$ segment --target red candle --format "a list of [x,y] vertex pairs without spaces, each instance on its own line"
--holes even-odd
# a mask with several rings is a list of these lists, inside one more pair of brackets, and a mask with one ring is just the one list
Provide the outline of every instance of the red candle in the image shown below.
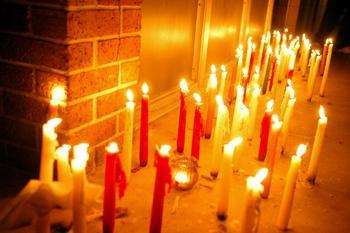
[[119,151],[117,143],[111,142],[106,148],[106,152],[105,157],[106,155],[105,165],[104,190],[103,213],[103,233],[114,233],[115,217],[115,212],[116,202],[115,198],[116,192],[116,182],[119,181],[119,197],[123,197],[126,186],[126,178],[125,174],[122,169],[118,153]]
[[263,67],[264,62],[265,63],[267,48],[267,43],[265,43],[263,44],[264,48],[263,46],[262,57],[260,63],[260,67]]
[[193,129],[192,142],[191,156],[195,157],[198,161],[199,160],[200,152],[200,139],[202,135],[203,131],[203,122],[202,115],[200,111],[200,106],[202,105],[201,101],[201,97],[198,93],[194,93],[194,95],[193,95],[196,102],[196,106],[195,110],[194,119]]
[[155,155],[157,159],[157,167],[155,181],[153,197],[152,208],[150,228],[150,233],[161,233],[162,219],[163,213],[164,199],[166,192],[166,186],[168,183],[168,192],[170,191],[172,183],[171,170],[169,164],[169,156],[170,158],[169,152],[171,148],[169,145],[163,145],[158,149],[156,150]]
[[216,105],[215,101],[216,102],[215,98],[217,90],[217,78],[215,73],[212,73],[209,78],[208,83],[208,89],[207,87],[208,94],[208,103],[207,116],[205,126],[205,138],[209,139],[211,137],[212,127],[215,110]]
[[246,69],[245,68],[242,70],[243,76],[243,80],[242,78],[244,91],[243,97],[243,101],[244,103],[246,99],[246,95],[248,83],[248,73]]
[[183,78],[180,82],[180,105],[179,118],[178,127],[177,146],[177,152],[182,153],[184,150],[185,139],[186,119],[186,114],[187,112],[185,98],[189,91],[186,80],[184,79]]
[[269,91],[273,90],[272,89],[275,75],[275,73],[277,60],[277,56],[275,56],[273,60],[272,66],[271,75],[269,86]]
[[252,48],[251,56],[249,66],[248,74],[248,78],[247,82],[249,83],[251,79],[251,77],[253,70],[254,63],[256,50],[256,46],[255,43],[253,43]]
[[261,125],[260,138],[260,142],[258,158],[260,161],[264,161],[266,156],[267,150],[268,140],[271,123],[271,120],[274,102],[273,100],[270,100],[267,104],[266,110],[263,117]]
[[149,97],[148,93],[149,89],[147,84],[145,82],[142,86],[142,90],[141,109],[141,114],[140,135],[140,152],[139,156],[140,162],[140,166],[146,166],[148,161],[148,115]]

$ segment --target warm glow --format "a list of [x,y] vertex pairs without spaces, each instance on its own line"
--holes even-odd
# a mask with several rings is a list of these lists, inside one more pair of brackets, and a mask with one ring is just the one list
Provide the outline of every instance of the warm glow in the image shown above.
[[73,147],[74,159],[75,160],[80,160],[86,163],[88,161],[89,157],[88,150],[89,144],[87,143],[82,143]]
[[291,79],[287,79],[287,86],[290,87],[292,86],[292,83]]
[[329,44],[333,44],[333,42],[332,38],[329,38]]
[[48,120],[46,124],[45,125],[53,131],[54,131],[57,126],[62,122],[62,119],[60,118],[55,118]]
[[223,99],[221,95],[217,95],[216,97],[216,101],[218,105],[224,104]]
[[242,115],[245,116],[249,115],[249,110],[246,106],[245,104],[241,103],[240,108]]
[[290,99],[294,99],[295,97],[295,93],[294,89],[290,86],[290,90],[289,95],[290,95]]
[[319,115],[320,119],[326,120],[327,118],[325,114],[325,111],[323,106],[321,105],[319,109]]
[[216,73],[216,67],[213,63],[211,66],[211,73]]
[[217,77],[214,75],[210,75],[209,80],[209,87],[214,89],[217,88]]
[[259,94],[261,90],[260,86],[258,84],[254,84],[253,95],[259,95]]
[[297,149],[296,155],[300,158],[303,154],[305,154],[307,148],[306,145],[302,144],[300,144]]
[[133,92],[129,89],[128,88],[126,95],[129,102],[132,102],[134,98],[133,96]]
[[161,145],[159,149],[158,150],[160,155],[164,157],[168,157],[170,156],[169,153],[170,149],[171,151],[171,146],[169,145]]
[[110,142],[105,149],[106,149],[107,152],[111,154],[115,154],[115,153],[119,152],[119,148],[117,143],[115,142]]
[[242,72],[243,78],[247,78],[248,76],[248,69],[244,68],[243,67]]
[[66,104],[65,102],[67,98],[65,88],[63,86],[59,85],[55,85],[51,90],[51,100],[50,102],[51,104],[56,106],[59,105],[65,106]]
[[70,151],[71,146],[67,144],[65,144],[60,147],[56,149],[56,154],[57,158],[63,160],[68,161],[69,149]]
[[257,183],[261,183],[266,177],[268,173],[268,169],[266,168],[261,168],[257,173],[255,177],[254,177]]
[[148,87],[147,83],[143,83],[142,88],[141,86],[142,90],[143,95],[144,94],[148,94],[149,90],[149,85]]
[[87,163],[82,160],[78,159],[73,159],[71,162],[71,166],[73,171],[80,171],[85,169],[86,164]]
[[254,42],[252,45],[252,49],[254,52],[256,48],[256,44]]
[[187,172],[182,171],[178,171],[175,175],[174,180],[179,183],[184,184],[188,183],[190,180],[190,179]]
[[238,137],[234,139],[229,142],[228,145],[233,146],[231,147],[235,147],[239,145],[243,140],[243,138],[242,137]]
[[272,116],[272,128],[276,130],[282,127],[283,122],[279,120],[278,115],[274,114]]
[[261,183],[266,177],[268,173],[268,169],[267,168],[263,168],[259,170],[255,177],[248,177],[247,180],[247,188],[251,190],[256,190],[254,191],[262,192],[264,188],[262,184]]
[[226,72],[226,68],[225,65],[221,65],[221,68],[222,72]]
[[273,51],[272,50],[271,46],[269,45],[267,49],[267,53],[272,54]]
[[255,66],[255,72],[256,74],[260,72],[260,67],[259,66]]
[[194,93],[193,96],[197,104],[200,104],[202,100],[201,96],[197,93]]
[[271,112],[273,109],[274,104],[274,100],[272,99],[267,102],[266,111],[267,111]]
[[181,79],[180,84],[180,86],[181,92],[186,93],[190,92],[189,91],[188,84],[187,86],[187,81],[185,79]]

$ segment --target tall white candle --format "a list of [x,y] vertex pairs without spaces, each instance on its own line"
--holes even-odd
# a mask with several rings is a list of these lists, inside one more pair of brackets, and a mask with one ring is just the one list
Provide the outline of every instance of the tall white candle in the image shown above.
[[131,90],[127,90],[127,97],[128,101],[126,104],[125,127],[123,145],[123,157],[122,161],[125,168],[126,177],[129,182],[129,180],[131,175],[132,157],[133,134],[133,128],[134,114],[135,102],[133,102],[133,94]]
[[332,54],[333,46],[332,40],[330,38],[330,44],[328,46],[328,51],[326,61],[325,67],[321,84],[320,89],[320,96],[322,96],[323,97],[324,95],[326,83],[328,77],[330,66],[331,58]]
[[229,143],[224,145],[224,154],[221,167],[221,171],[220,188],[219,187],[220,192],[219,197],[217,209],[217,216],[219,220],[225,220],[227,217],[227,212],[229,207],[230,187],[232,179],[232,159],[234,155],[235,148],[241,143],[242,139],[243,138],[239,137],[229,142]]
[[321,57],[317,50],[317,58],[316,56],[315,64],[313,66],[311,76],[310,75],[310,80],[308,80],[307,100],[310,101],[311,101],[314,87],[316,79],[316,78],[318,75],[319,68]]
[[44,182],[52,182],[53,180],[53,165],[55,158],[55,152],[56,148],[58,145],[57,139],[57,135],[55,131],[55,128],[62,122],[62,118],[53,118],[55,119],[51,119],[44,124],[42,128],[42,136],[41,155],[40,168],[39,179]]
[[225,85],[227,76],[227,73],[225,65],[222,65],[221,68],[221,76],[219,90],[219,95],[224,96],[225,89]]
[[314,142],[312,150],[311,157],[307,173],[307,178],[310,182],[314,183],[316,178],[318,167],[320,154],[322,147],[325,134],[325,132],[327,124],[327,118],[325,114],[323,106],[320,106],[319,113],[319,117],[317,130],[315,135]]
[[247,43],[247,49],[245,62],[244,67],[247,71],[249,69],[249,65],[252,51],[252,37],[249,37]]
[[72,176],[69,164],[69,151],[71,147],[71,146],[66,144],[56,149],[57,167],[57,173],[58,181],[61,182],[65,183],[67,185],[71,185],[72,179],[71,175]]
[[258,84],[255,84],[254,87],[254,91],[253,89],[252,95],[249,106],[250,115],[248,125],[247,138],[248,140],[252,140],[255,127],[256,119],[257,112],[259,99],[261,90]]
[[231,138],[234,138],[236,134],[239,130],[239,126],[240,112],[240,107],[243,102],[244,88],[240,85],[238,86],[237,87],[237,92],[236,101],[231,124],[232,124],[231,129]]
[[289,95],[290,96],[285,112],[283,119],[283,125],[281,131],[281,151],[284,152],[286,147],[287,137],[290,124],[290,122],[294,107],[296,100],[294,92],[294,89],[292,88]]
[[293,91],[292,83],[290,79],[288,79],[287,82],[287,87],[286,87],[284,95],[281,103],[280,112],[280,118],[283,119],[284,117],[285,112],[288,102],[290,98],[290,93],[292,89]]

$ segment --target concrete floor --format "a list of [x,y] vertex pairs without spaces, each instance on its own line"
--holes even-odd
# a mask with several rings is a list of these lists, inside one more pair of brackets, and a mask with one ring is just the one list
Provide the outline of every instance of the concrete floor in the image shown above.
[[[297,186],[290,226],[292,232],[316,232],[321,233],[338,232],[350,232],[350,178],[348,171],[350,167],[350,125],[350,80],[347,76],[350,72],[350,56],[338,54],[332,59],[332,65],[326,90],[326,97],[322,98],[315,94],[311,103],[306,101],[306,84],[297,74],[294,80],[297,100],[290,128],[286,155],[282,155],[277,162],[271,189],[270,198],[261,202],[261,210],[260,233],[269,233],[278,232],[275,225],[286,175],[290,161],[290,156],[294,153],[299,143],[309,143],[309,153],[317,125],[319,104],[324,105],[328,119],[328,125],[320,162],[316,186],[309,185],[303,178],[311,155],[307,153],[303,158],[302,169]],[[231,196],[228,220],[222,222],[216,219],[216,209],[218,186],[218,181],[211,181],[201,178],[191,191],[180,191],[174,190],[166,196],[163,221],[163,232],[179,233],[194,232],[238,232],[239,220],[244,201],[245,180],[248,175],[253,175],[264,164],[256,160],[259,141],[257,129],[253,141],[245,148],[241,162],[241,171],[234,174],[231,189]],[[174,150],[176,143],[177,121],[177,111],[173,111],[150,125],[150,162],[148,166],[133,174],[124,199],[117,203],[123,207],[128,207],[129,216],[116,220],[116,232],[140,233],[148,232],[151,210],[155,170],[152,165],[155,144],[170,144]],[[208,169],[211,158],[211,147],[212,141],[203,139],[201,148],[200,167],[199,171],[201,175],[208,175]],[[188,117],[185,154],[190,153],[193,108],[190,104],[190,110]],[[100,166],[89,181],[103,184],[104,167]],[[101,232],[102,228],[100,220],[89,224],[89,232]],[[267,97],[263,97],[259,106],[259,116],[257,120],[258,129]],[[175,213],[171,213],[174,202],[179,195],[179,206]],[[138,135],[135,135],[135,154],[138,158]],[[318,92],[321,79],[318,79],[315,88]],[[275,106],[279,106],[281,99],[280,92]]]

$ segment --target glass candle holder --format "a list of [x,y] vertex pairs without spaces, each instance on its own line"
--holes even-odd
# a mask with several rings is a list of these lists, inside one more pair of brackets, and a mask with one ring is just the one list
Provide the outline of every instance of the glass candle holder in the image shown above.
[[192,188],[198,180],[198,173],[197,166],[198,168],[197,160],[191,157],[185,156],[177,156],[172,159],[172,174],[174,182],[174,185],[177,189],[182,190],[188,190]]

